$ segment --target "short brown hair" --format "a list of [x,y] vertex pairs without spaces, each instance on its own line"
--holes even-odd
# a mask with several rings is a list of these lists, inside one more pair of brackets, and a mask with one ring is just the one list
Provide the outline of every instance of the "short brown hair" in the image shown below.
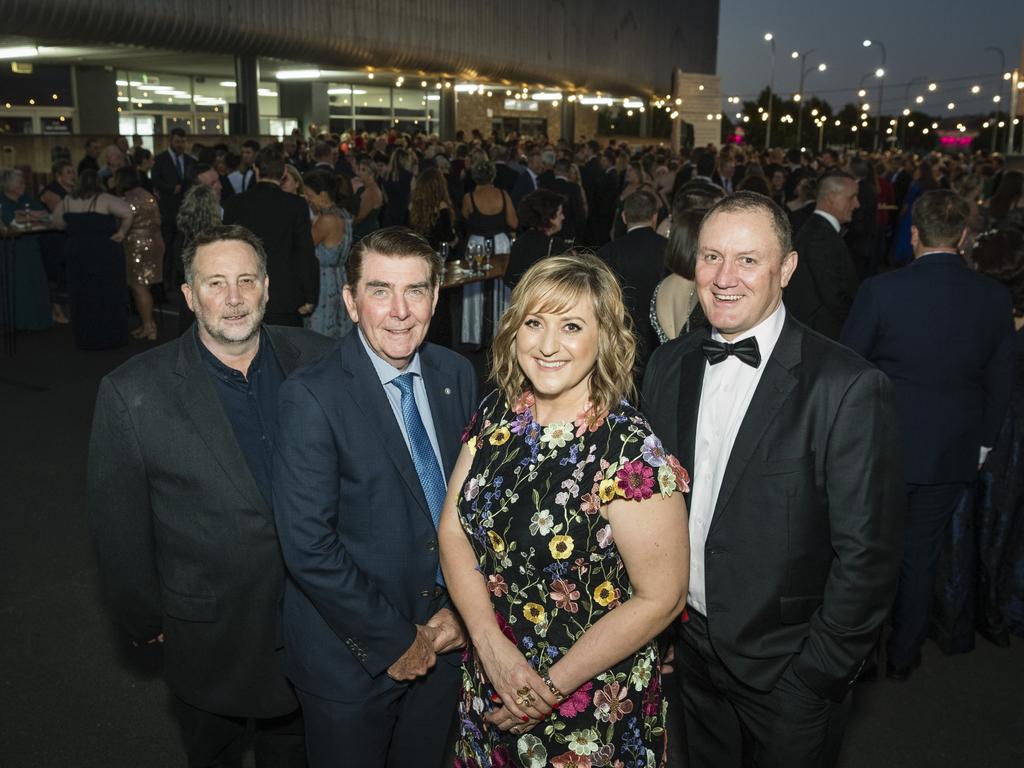
[[708,210],[703,219],[702,225],[716,213],[727,213],[759,211],[767,215],[781,251],[780,258],[784,258],[793,250],[791,229],[788,218],[779,205],[770,198],[754,192],[741,191],[725,197],[720,200]]
[[957,248],[970,216],[970,205],[958,194],[950,190],[934,189],[923,193],[914,203],[911,213],[912,225],[917,228],[921,244],[926,247]]
[[443,264],[440,257],[422,234],[403,226],[392,226],[377,230],[364,237],[353,246],[346,265],[347,284],[354,293],[361,277],[364,259],[369,252],[385,256],[398,257],[418,257],[424,259],[430,267],[431,283],[435,286],[439,286],[443,275]]
[[589,252],[577,251],[542,259],[527,270],[513,291],[511,303],[501,319],[492,347],[491,377],[510,405],[530,385],[516,357],[516,337],[528,314],[540,311],[556,313],[564,311],[585,296],[591,298],[598,327],[598,354],[589,384],[592,409],[589,416],[592,423],[614,408],[621,400],[634,394],[633,370],[636,354],[636,338],[632,330],[630,316],[625,308],[620,283],[610,267]]
[[640,189],[628,195],[623,201],[622,206],[623,216],[627,225],[649,222],[658,210],[658,201],[654,194],[644,189]]
[[185,280],[190,286],[194,285],[194,260],[198,249],[204,246],[223,241],[238,241],[246,244],[253,250],[257,258],[258,273],[261,278],[266,276],[266,267],[267,259],[265,250],[261,239],[248,229],[239,225],[221,225],[205,229],[196,234],[193,238],[185,247],[181,256],[184,267]]

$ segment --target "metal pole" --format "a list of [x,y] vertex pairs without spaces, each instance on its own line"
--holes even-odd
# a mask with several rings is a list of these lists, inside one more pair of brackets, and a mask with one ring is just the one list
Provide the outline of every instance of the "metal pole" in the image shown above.
[[819,125],[819,130],[818,153],[820,154],[823,149],[823,134],[825,122],[820,120]]
[[[999,53],[1001,63],[999,72],[1000,82],[997,92],[1001,95],[1002,91],[1001,78],[1006,71],[1005,66],[1005,54],[1000,47],[993,46],[987,46],[984,50]],[[992,122],[992,128],[991,153],[995,153],[997,145],[998,122],[999,108],[995,109],[995,117]],[[1011,126],[1012,124],[1012,115],[1011,117]]]
[[771,146],[770,139],[771,135],[772,113],[774,86],[775,62],[776,49],[774,37],[770,32],[765,39],[770,43],[771,49],[771,72],[768,96],[768,108],[767,112],[768,116],[767,121],[765,145],[766,150],[770,150]]
[[882,102],[884,95],[884,85],[885,69],[887,57],[884,44],[876,40],[865,40],[865,47],[872,45],[878,45],[882,53],[881,75],[879,78],[879,95],[877,108],[874,144],[874,150],[877,151],[879,147],[882,111]]
[[1012,75],[1011,82],[1010,109],[1008,118],[1006,152],[1007,155],[1012,154],[1015,134],[1015,127],[1013,122],[1015,118],[1017,110],[1018,90],[1018,85],[1021,80],[1019,68],[1014,68]]

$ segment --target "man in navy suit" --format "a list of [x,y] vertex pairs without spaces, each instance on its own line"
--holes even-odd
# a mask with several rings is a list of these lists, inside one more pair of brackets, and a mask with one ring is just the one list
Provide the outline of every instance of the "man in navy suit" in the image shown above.
[[475,375],[468,361],[451,351],[425,342],[430,319],[436,305],[443,266],[425,238],[403,227],[389,227],[363,238],[350,254],[343,300],[356,326],[322,362],[297,373],[282,385],[274,473],[275,512],[283,554],[290,574],[283,603],[287,673],[296,688],[304,713],[310,767],[351,765],[363,768],[441,765],[454,716],[460,680],[458,649],[465,644],[464,632],[450,605],[439,569],[437,526],[448,478],[460,449],[460,435],[478,401]]
[[894,384],[905,447],[905,476],[908,501],[901,570],[893,612],[893,631],[887,642],[887,676],[904,681],[919,661],[920,648],[927,634],[936,564],[950,517],[996,438],[1009,403],[1012,382],[1013,340],[1012,305],[1008,289],[968,268],[958,253],[967,234],[969,204],[953,192],[937,189],[920,196],[912,210],[911,238],[915,260],[906,268],[876,276],[862,284],[839,340],[885,371]]

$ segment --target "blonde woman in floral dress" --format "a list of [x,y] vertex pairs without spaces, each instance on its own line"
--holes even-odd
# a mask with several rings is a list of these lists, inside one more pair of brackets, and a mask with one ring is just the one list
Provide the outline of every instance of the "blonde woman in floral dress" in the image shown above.
[[617,280],[607,266],[589,255],[551,256],[530,268],[517,286],[494,343],[493,377],[498,389],[485,398],[464,437],[464,448],[452,476],[440,527],[442,565],[448,589],[472,639],[464,664],[456,768],[615,766],[645,768],[664,765],[665,719],[655,638],[684,608],[689,565],[686,513],[682,495],[688,488],[688,474],[662,447],[645,420],[624,398],[630,393],[635,346]]

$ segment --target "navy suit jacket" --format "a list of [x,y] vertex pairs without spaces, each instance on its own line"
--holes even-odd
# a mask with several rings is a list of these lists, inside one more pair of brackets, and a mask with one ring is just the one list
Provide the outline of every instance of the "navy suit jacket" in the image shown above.
[[907,267],[871,278],[861,285],[839,340],[884,371],[894,383],[904,439],[906,482],[917,484],[969,482],[977,475],[979,447],[994,445],[1011,396],[1013,377],[1013,340],[1012,305],[1009,290],[990,278],[970,270],[958,254],[940,252],[921,255]]
[[[439,607],[435,587],[439,556],[437,533],[413,463],[386,395],[356,329],[340,340],[321,361],[297,372],[282,385],[279,396],[279,425],[274,468],[274,506],[283,555],[290,574],[282,605],[288,676],[297,687],[324,698],[349,701],[398,686],[384,672],[413,644],[416,624],[424,624]],[[461,446],[460,434],[471,418],[477,399],[476,377],[469,362],[452,351],[427,343],[420,348],[422,370],[446,477],[451,474]]]

